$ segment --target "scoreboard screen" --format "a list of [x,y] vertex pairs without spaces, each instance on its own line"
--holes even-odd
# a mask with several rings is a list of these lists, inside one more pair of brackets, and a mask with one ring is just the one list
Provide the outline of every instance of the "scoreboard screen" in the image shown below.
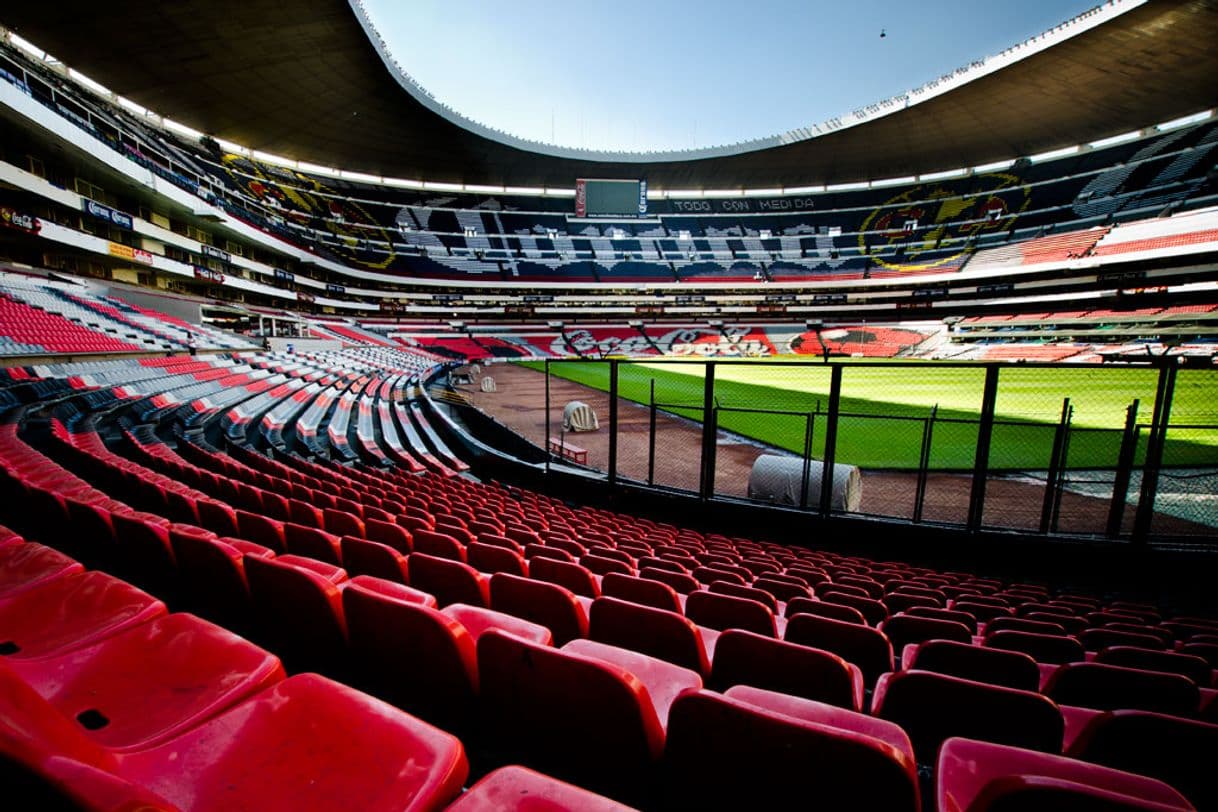
[[576,184],[575,211],[576,217],[619,216],[644,216],[647,212],[647,180],[577,179]]

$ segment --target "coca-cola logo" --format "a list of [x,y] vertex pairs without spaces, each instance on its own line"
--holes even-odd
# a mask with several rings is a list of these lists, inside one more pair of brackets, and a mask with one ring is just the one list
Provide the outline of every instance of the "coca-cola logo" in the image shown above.
[[8,207],[0,207],[0,223],[7,227],[31,233],[38,233],[40,229],[41,225],[40,221],[35,217]]

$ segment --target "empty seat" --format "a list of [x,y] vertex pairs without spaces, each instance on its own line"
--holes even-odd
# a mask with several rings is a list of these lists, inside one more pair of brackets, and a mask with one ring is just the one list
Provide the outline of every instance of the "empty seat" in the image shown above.
[[902,665],[902,669],[915,669],[951,675],[980,682],[1031,691],[1039,690],[1040,672],[1035,661],[1029,655],[1019,652],[988,648],[947,640],[931,640],[905,648]]
[[1049,752],[1061,752],[1065,724],[1062,715],[1053,701],[1043,695],[925,671],[911,670],[884,675],[879,680],[873,696],[872,713],[901,725],[910,736],[920,764],[933,764],[939,746],[947,737],[962,736]]
[[805,585],[791,582],[786,580],[781,580],[779,574],[766,574],[757,577],[752,584],[754,588],[765,591],[774,596],[778,601],[788,602],[797,597],[807,599],[812,599],[812,590]]
[[342,566],[340,537],[332,533],[316,528],[289,522],[284,525],[285,546],[289,554],[307,557],[336,566]]
[[964,643],[972,643],[972,633],[966,625],[955,621],[904,614],[897,614],[882,622],[880,628],[889,638],[895,651],[900,652],[906,644],[918,643],[933,639],[951,640]]
[[468,564],[483,573],[505,572],[522,577],[527,577],[529,573],[527,563],[522,555],[504,547],[477,542],[473,542],[466,547]]
[[589,614],[588,637],[597,641],[629,649],[665,660],[705,675],[710,674],[710,662],[705,641],[697,626],[691,621],[678,613],[611,597],[604,596],[593,601]]
[[170,544],[168,523],[161,517],[143,513],[115,514],[111,516],[114,527],[116,543],[122,559],[122,575],[141,587],[160,595],[171,595],[177,584],[177,567]]
[[1026,653],[1039,663],[1059,664],[1083,660],[1086,655],[1082,645],[1076,637],[1062,635],[1053,635],[1007,629],[987,634],[984,643],[986,647]]
[[979,622],[986,623],[1001,617],[1013,617],[1012,610],[1008,607],[996,604],[984,603],[975,596],[968,596],[948,603],[951,608],[961,611],[965,611],[976,617]]
[[347,511],[334,508],[324,508],[323,513],[324,524],[326,531],[336,536],[349,535],[359,537],[365,537],[365,525],[363,519],[359,516]]
[[1206,660],[1200,657],[1184,653],[1153,650],[1130,646],[1114,646],[1098,651],[1093,661],[1108,664],[1183,675],[1201,687],[1208,687],[1212,679],[1212,668]]
[[1097,651],[1112,646],[1132,646],[1144,649],[1166,649],[1167,646],[1163,639],[1153,634],[1137,633],[1124,631],[1108,628],[1092,628],[1085,630],[1079,634],[1079,640],[1087,651]]
[[600,586],[602,595],[614,597],[640,604],[678,613],[683,612],[683,605],[677,592],[671,587],[659,581],[645,578],[617,573],[611,573],[602,577]]
[[777,636],[777,627],[773,613],[766,605],[749,599],[699,590],[688,595],[685,608],[685,615],[699,625],[718,630],[725,630],[735,628],[743,629],[771,637]]
[[236,513],[238,523],[237,536],[266,547],[277,553],[286,552],[284,522],[270,517],[239,509]]
[[362,575],[373,576],[402,584],[409,583],[408,557],[389,545],[345,535],[341,540],[341,555],[345,569],[351,577]]
[[960,738],[951,738],[944,743],[936,764],[936,797],[939,810],[982,810],[987,809],[1035,812],[1048,809],[1075,810],[1188,810],[1193,808],[1180,793],[1161,781],[1068,758],[1020,748]]
[[685,572],[677,572],[651,567],[643,567],[639,573],[640,577],[656,580],[666,584],[674,589],[677,593],[687,595],[701,588],[700,582],[690,574]]
[[749,685],[818,701],[857,711],[862,710],[864,685],[860,669],[837,655],[824,650],[740,630],[729,630],[720,635],[715,647],[708,687],[721,691],[736,685]]
[[512,765],[500,768],[489,773],[461,795],[455,803],[446,808],[446,812],[529,812],[543,809],[547,812],[631,812],[631,808],[605,797],[524,767]]
[[858,666],[867,685],[873,685],[880,675],[893,670],[894,661],[893,648],[888,638],[883,632],[868,626],[807,614],[799,614],[788,618],[784,636],[785,640],[829,651]]
[[[134,753],[113,753],[93,746],[80,732],[46,717],[28,688],[5,681],[0,691],[0,712],[9,723],[0,726],[0,748],[18,755],[33,772],[77,798],[95,803],[95,791],[102,779],[115,808],[133,808],[123,797],[147,800],[149,795],[182,809],[260,809],[327,810],[338,804],[361,810],[439,809],[460,792],[469,769],[459,740],[369,696],[315,674],[302,674],[282,681],[241,704],[160,745]],[[182,769],[189,764],[207,765],[205,770]]]
[[622,668],[595,658],[538,645],[495,630],[482,634],[477,643],[477,658],[481,684],[484,721],[498,742],[510,744],[512,755],[526,765],[629,803],[644,788],[664,748],[664,731],[654,706],[641,681]]
[[417,590],[362,575],[352,580],[343,591],[342,601],[347,623],[353,667],[360,685],[382,698],[441,727],[461,730],[468,729],[478,688],[475,639],[458,620],[437,610],[434,600],[426,601]]
[[580,564],[591,572],[602,576],[611,573],[618,573],[628,575],[633,575],[635,571],[631,565],[615,558],[593,553],[589,553],[580,557]]
[[0,600],[0,655],[11,661],[49,656],[96,642],[124,630],[167,614],[166,604],[124,582],[99,571],[71,573]]
[[345,666],[346,632],[339,590],[333,577],[326,577],[304,560],[289,556],[268,559],[247,555],[243,560],[260,638],[283,658],[285,666],[292,672],[312,670],[341,675]]
[[407,557],[411,586],[435,596],[441,607],[456,603],[461,603],[485,607],[489,606],[489,592],[488,579],[472,567],[461,561],[416,552]]
[[704,687],[700,672],[682,667],[664,660],[625,648],[588,639],[576,639],[561,647],[563,651],[599,660],[622,668],[642,683],[662,726],[666,726],[670,708],[674,700],[683,693]]
[[889,608],[880,601],[865,597],[840,593],[827,593],[818,595],[823,602],[844,605],[855,609],[863,615],[868,625],[877,626],[889,617]]
[[587,613],[571,591],[559,585],[537,580],[522,578],[504,573],[497,573],[490,578],[490,608],[532,621],[551,629],[556,645],[564,645],[571,640],[587,636],[588,627]]
[[966,612],[933,607],[916,606],[909,609],[907,614],[917,617],[924,617],[961,623],[967,627],[972,635],[976,635],[978,631],[978,622],[974,616]]
[[795,798],[812,808],[889,810],[893,812],[914,812],[919,809],[917,774],[907,737],[895,725],[821,703],[747,687],[737,687],[724,696],[705,691],[692,691],[677,698],[671,710],[662,773],[663,796],[668,809],[788,809]]
[[1196,684],[1182,675],[1092,662],[1077,662],[1064,665],[1055,671],[1045,686],[1045,693],[1058,703],[1102,710],[1135,709],[1187,716],[1194,715],[1199,707],[1200,693]]
[[401,553],[408,554],[413,551],[411,533],[404,527],[392,522],[373,519],[365,519],[365,537],[370,540],[386,544]]
[[789,618],[796,614],[804,613],[862,625],[868,625],[860,610],[840,604],[830,603],[813,598],[795,597],[788,601],[785,608],[785,615]]
[[1003,615],[988,621],[985,630],[987,636],[994,633],[1007,630],[1060,636],[1066,634],[1065,628],[1059,624],[1033,620],[1007,615]]
[[69,573],[84,571],[84,566],[54,549],[31,542],[4,545],[0,550],[0,597],[7,597],[38,586],[52,579]]
[[68,719],[76,720],[94,741],[107,748],[142,749],[179,734],[285,677],[277,657],[224,629],[187,613],[174,613],[129,628],[84,646],[44,658],[6,661],[7,666]]
[[191,534],[171,533],[171,540],[181,576],[181,590],[186,606],[216,623],[244,634],[253,629],[255,620],[245,570],[245,556],[273,557],[274,553],[268,549],[239,539],[219,539]]
[[708,590],[719,594],[731,595],[755,601],[764,605],[773,613],[777,614],[779,610],[778,601],[771,593],[751,587],[723,581],[716,581],[711,584]]
[[1068,755],[1094,763],[1159,779],[1179,790],[1200,810],[1218,809],[1218,785],[1213,776],[1213,754],[1218,752],[1218,725],[1169,715],[1136,710],[1118,710],[1098,715],[1087,724],[1072,744]]
[[448,534],[426,530],[418,530],[412,534],[413,548],[415,552],[466,563],[467,557],[465,547],[457,538]]
[[534,557],[530,562],[528,575],[535,579],[559,585],[578,595],[594,599],[601,594],[597,580],[591,571],[581,564],[547,557]]

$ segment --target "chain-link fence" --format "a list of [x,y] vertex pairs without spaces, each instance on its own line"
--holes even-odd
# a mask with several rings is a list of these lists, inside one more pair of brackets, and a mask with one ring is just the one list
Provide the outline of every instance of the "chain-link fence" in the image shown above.
[[[1218,536],[1218,370],[1154,366],[1081,366],[772,361],[552,360],[515,390],[524,400],[544,389],[545,415],[526,426],[525,436],[551,448],[553,461],[585,465],[610,477],[717,498],[755,499],[822,513],[851,512],[918,522],[1128,539]],[[586,432],[570,418],[574,403],[583,403],[594,413],[600,429]]]

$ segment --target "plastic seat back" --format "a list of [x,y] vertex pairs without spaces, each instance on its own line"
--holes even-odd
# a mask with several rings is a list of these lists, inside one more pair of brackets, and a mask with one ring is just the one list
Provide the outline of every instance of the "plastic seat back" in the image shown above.
[[588,632],[588,621],[586,613],[571,591],[561,586],[543,581],[523,578],[503,573],[497,573],[490,578],[490,608],[540,624],[550,629],[556,646],[561,646],[574,639],[586,637]]
[[168,613],[165,604],[128,583],[98,571],[68,573],[41,586],[0,600],[0,654],[10,662],[59,654],[85,645],[89,645],[132,627],[148,622]]
[[686,601],[686,616],[696,623],[713,629],[722,630],[737,628],[755,632],[770,637],[776,637],[777,631],[774,615],[766,605],[749,599],[700,590],[690,594]]
[[467,555],[465,547],[458,539],[451,535],[444,533],[426,530],[420,530],[413,533],[413,547],[415,552],[437,557],[458,561],[463,563],[467,561]]
[[596,599],[601,593],[601,588],[592,572],[582,564],[545,557],[535,557],[529,561],[529,576],[535,579],[559,585],[578,595]]
[[351,577],[362,575],[373,576],[402,584],[409,583],[409,570],[406,556],[389,545],[350,536],[345,536],[340,540],[343,565]]
[[[343,807],[374,812],[405,809],[441,809],[460,793],[469,769],[460,740],[375,698],[315,674],[301,674],[289,678],[164,746],[124,757],[120,774],[183,808],[216,809],[287,809],[302,810]],[[180,764],[207,764],[206,770],[183,770]]]
[[513,755],[526,765],[598,792],[633,803],[663,751],[664,733],[649,696],[640,681],[624,669],[593,658],[532,643],[492,630],[479,637],[477,649],[485,721],[501,740],[513,742]]
[[898,614],[889,618],[881,624],[880,628],[888,637],[897,653],[907,644],[918,643],[933,639],[943,639],[966,643],[972,643],[972,634],[967,626],[959,622],[926,617],[921,617],[905,614]]
[[1059,703],[1103,710],[1133,709],[1185,716],[1196,715],[1200,701],[1198,686],[1186,677],[1177,674],[1092,662],[1077,662],[1064,665],[1056,670],[1045,687],[1045,693]]
[[915,669],[945,674],[985,683],[1030,691],[1038,691],[1040,682],[1040,672],[1035,661],[1028,655],[1021,652],[982,647],[948,640],[931,640],[917,645],[901,666],[906,669]]
[[142,749],[173,737],[285,677],[277,657],[228,631],[186,612],[158,617],[87,645],[42,659],[13,661],[13,669],[67,717],[76,719],[95,741],[109,748]]
[[708,687],[722,692],[735,685],[748,685],[823,702],[856,711],[862,710],[863,684],[860,670],[839,656],[824,650],[740,630],[729,630],[720,635],[716,645]]
[[1137,810],[1160,812],[1192,809],[1186,800],[1174,789],[1159,781],[1059,756],[962,738],[945,741],[937,763],[936,789],[938,809],[994,810],[998,812],[1040,812],[1047,809],[1078,810],[1082,812]]
[[1134,710],[1118,710],[1099,715],[1088,724],[1072,745],[1069,755],[1090,762],[1162,780],[1179,790],[1200,810],[1218,808],[1218,785],[1213,776],[1213,754],[1218,752],[1218,725],[1165,714]]
[[1053,701],[1043,695],[925,671],[911,670],[892,673],[880,678],[873,696],[873,713],[881,718],[896,722],[908,732],[920,764],[933,764],[940,744],[949,737],[962,736],[1048,752],[1061,752],[1065,722]]
[[465,563],[455,560],[416,552],[407,557],[410,576],[410,585],[435,596],[441,607],[456,603],[462,603],[485,607],[489,605],[488,579],[484,575]]
[[478,686],[474,639],[458,621],[421,601],[414,590],[374,578],[356,577],[344,588],[342,598],[349,634],[352,664],[360,684],[379,697],[441,727],[465,730],[469,725]]
[[593,601],[589,615],[588,637],[596,641],[624,648],[664,660],[695,671],[703,675],[710,675],[710,665],[705,644],[696,625],[678,613],[611,597],[602,597]]
[[894,662],[893,648],[888,638],[883,632],[871,627],[808,614],[798,614],[787,619],[784,640],[829,651],[858,666],[867,685],[872,685],[881,674],[893,670]]
[[792,798],[802,798],[817,809],[881,809],[896,812],[916,812],[920,809],[916,772],[911,758],[882,741],[853,731],[762,708],[729,696],[721,696],[708,691],[694,691],[679,696],[671,708],[662,774],[664,800],[671,809],[788,809]]
[[523,556],[503,547],[473,541],[466,549],[469,564],[477,570],[484,573],[491,574],[497,572],[505,572],[523,577],[527,577],[529,573],[527,564]]
[[245,555],[244,565],[260,638],[283,658],[285,665],[292,673],[310,670],[342,675],[345,669],[346,631],[339,590],[333,582],[314,571],[280,559],[268,559]]
[[641,577],[625,575],[618,573],[611,573],[603,577],[600,585],[602,594],[639,604],[678,613],[683,613],[683,607],[677,592],[671,587],[659,581]]

